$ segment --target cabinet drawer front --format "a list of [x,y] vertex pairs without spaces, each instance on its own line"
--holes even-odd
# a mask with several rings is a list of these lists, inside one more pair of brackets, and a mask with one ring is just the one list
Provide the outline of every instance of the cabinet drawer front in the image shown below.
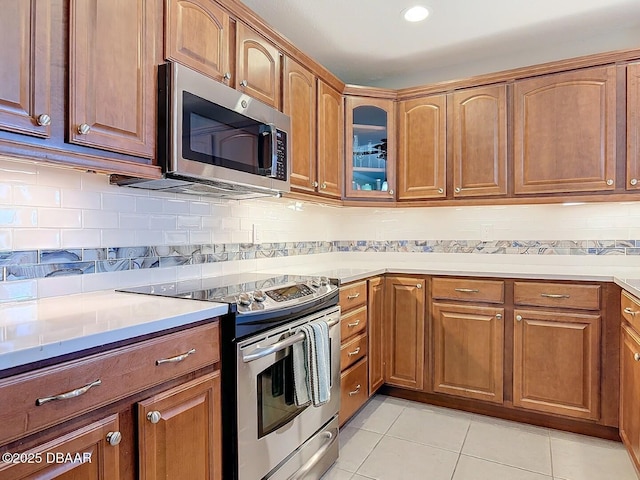
[[340,425],[344,424],[368,399],[367,386],[367,363],[366,358],[362,360],[341,374],[341,404],[339,414]]
[[341,316],[341,339],[343,342],[347,339],[365,331],[367,324],[367,307],[365,306]]
[[504,281],[492,281],[465,279],[435,278],[432,281],[432,298],[437,299],[445,299],[461,301],[466,301],[496,303],[500,304],[504,303]]
[[[0,445],[10,441],[56,424],[164,382],[196,370],[219,360],[218,322],[167,335],[96,355],[0,380],[0,395],[4,407],[0,413]],[[50,401],[46,399],[66,393],[69,398]],[[82,393],[75,391],[79,389],[86,390]]]
[[341,347],[341,370],[344,370],[367,355],[368,351],[368,338],[366,334],[362,334],[343,344]]
[[342,311],[345,312],[362,305],[366,304],[367,298],[367,283],[365,281],[341,287],[339,301]]
[[562,308],[568,308],[586,310],[600,310],[600,291],[601,289],[599,285],[584,285],[552,283],[520,282],[514,282],[514,303],[518,305],[541,306],[548,306]]
[[628,293],[623,290],[621,297],[621,304],[622,314],[623,318],[627,320],[633,327],[635,330],[640,332],[640,301]]

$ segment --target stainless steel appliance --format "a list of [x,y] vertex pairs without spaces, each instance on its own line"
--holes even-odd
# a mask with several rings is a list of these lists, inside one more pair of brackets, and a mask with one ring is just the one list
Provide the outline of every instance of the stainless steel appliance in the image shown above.
[[213,196],[221,198],[252,198],[262,196],[278,196],[290,190],[289,182],[290,166],[288,161],[290,121],[289,117],[251,97],[179,64],[167,63],[158,67],[158,126],[157,157],[164,174],[162,180],[147,180],[118,175],[111,175],[111,183],[152,190]]
[[[252,274],[233,275],[126,289],[122,291],[229,303],[230,313],[220,321],[221,345],[223,431],[223,479],[228,480],[317,480],[338,457],[338,415],[340,396],[340,310],[338,304],[338,288],[325,277],[276,276]],[[293,397],[292,345],[304,338],[295,331],[299,325],[323,318],[329,325],[331,369],[330,401],[322,406],[296,406]]]

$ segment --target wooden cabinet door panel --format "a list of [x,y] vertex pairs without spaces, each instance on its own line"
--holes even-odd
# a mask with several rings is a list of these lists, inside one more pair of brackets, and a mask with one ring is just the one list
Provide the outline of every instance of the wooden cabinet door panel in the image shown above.
[[368,328],[369,350],[368,354],[369,372],[369,397],[384,384],[384,334],[383,327],[385,311],[384,310],[384,279],[379,277],[368,280]]
[[384,324],[385,338],[385,382],[391,385],[420,390],[424,389],[425,357],[425,329],[426,281],[422,279],[399,277],[388,277],[385,282],[385,297],[386,315]]
[[229,70],[229,15],[212,1],[208,0],[168,0],[165,17],[165,58],[176,61],[219,81],[228,81],[224,74],[231,74]]
[[433,314],[432,318],[434,391],[498,403],[502,404],[503,396],[504,308],[444,304],[434,303],[432,308]]
[[626,190],[635,190],[640,189],[640,63],[627,65],[627,155],[626,178]]
[[454,197],[467,197],[483,195],[505,195],[507,191],[507,126],[506,103],[506,85],[500,85],[463,90],[453,94],[453,122],[452,120]]
[[399,107],[399,149],[398,172],[398,200],[437,198],[446,197],[446,95],[436,95],[418,99],[400,102]]
[[[72,0],[70,7],[70,43],[69,48],[70,88],[69,140],[74,143],[153,159],[155,135],[155,106],[156,88],[154,60],[155,22],[155,0],[140,0],[133,3],[128,0],[114,0],[106,2],[95,0]],[[80,133],[80,128],[86,125],[90,129],[85,133]]]
[[[221,480],[220,372],[215,372],[156,395],[138,404],[138,421],[140,468],[140,480],[196,478],[200,479]],[[158,423],[152,423],[147,416],[152,412],[159,412],[161,417]]]
[[291,186],[296,190],[314,192],[316,188],[314,183],[317,179],[316,160],[316,79],[312,73],[289,57],[284,57],[283,107],[283,112],[291,117],[291,151],[289,157],[291,164],[291,172],[290,176]]
[[344,113],[342,95],[319,79],[318,84],[318,103],[317,112],[318,118],[317,141],[317,164],[318,173],[317,177],[319,185],[318,190],[321,194],[337,198],[342,197],[343,185],[344,139]]
[[616,70],[614,66],[575,71],[533,78],[516,82],[514,88],[514,169],[515,177],[514,192],[518,194],[595,191],[606,191],[615,189],[616,90]]
[[281,62],[279,50],[264,38],[243,24],[238,21],[236,33],[237,57],[236,88],[259,100],[276,108],[280,108],[281,74]]
[[514,313],[515,319],[514,335],[513,400],[515,406],[545,412],[595,420],[599,419],[600,375],[600,315],[592,315],[534,311],[516,309]]
[[[80,428],[44,444],[25,452],[27,458],[31,458],[33,463],[13,463],[0,462],[0,477],[4,480],[38,480],[45,479],[68,480],[116,480],[120,479],[119,454],[120,445],[110,445],[106,439],[109,432],[116,432],[120,431],[118,415],[113,414],[101,420]],[[130,449],[131,445],[124,447]],[[39,457],[42,461],[36,461]]]
[[[47,125],[38,125],[38,119],[42,114],[51,117],[50,86],[51,10],[51,0],[5,0],[2,4],[2,15],[0,15],[0,32],[2,32],[3,45],[0,49],[0,121],[0,128],[12,131],[45,137],[49,137],[51,128]],[[52,118],[51,121],[63,122],[63,118]]]
[[622,328],[622,334],[620,358],[621,362],[620,421],[620,435],[637,467],[640,467],[640,405],[637,401],[640,397],[640,364],[636,356],[640,354],[640,339],[632,329],[625,325]]

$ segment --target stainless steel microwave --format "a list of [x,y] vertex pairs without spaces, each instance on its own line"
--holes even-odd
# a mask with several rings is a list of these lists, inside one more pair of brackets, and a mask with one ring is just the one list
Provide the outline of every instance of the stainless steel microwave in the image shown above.
[[233,198],[248,198],[270,195],[280,196],[290,190],[290,165],[288,157],[290,137],[290,118],[274,108],[179,64],[167,63],[158,67],[158,136],[157,151],[158,163],[162,168],[164,178],[160,180],[112,179],[112,183],[154,190]]

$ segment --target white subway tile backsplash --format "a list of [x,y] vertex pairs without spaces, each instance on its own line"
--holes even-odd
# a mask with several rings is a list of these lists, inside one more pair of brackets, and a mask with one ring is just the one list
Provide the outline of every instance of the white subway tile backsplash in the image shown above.
[[0,177],[3,182],[18,184],[37,184],[37,165],[34,163],[15,161],[9,160],[3,157],[0,157]]
[[13,236],[14,250],[16,245],[21,249],[43,249],[47,248],[56,249],[61,247],[61,233],[59,229],[49,229],[31,228],[27,229],[23,228],[13,229]]
[[0,302],[20,301],[32,299],[36,299],[38,296],[37,280],[24,280],[26,281],[4,282],[0,282]]
[[162,244],[167,245],[185,245],[189,243],[189,239],[188,232],[184,231],[166,231],[163,236],[163,240]]
[[135,199],[136,205],[136,212],[141,213],[148,213],[146,214],[155,213],[163,213],[163,205],[164,201],[160,198],[148,197],[138,197]]
[[85,173],[81,175],[81,189],[83,190],[95,192],[112,191],[117,188],[109,184],[108,176],[106,175],[94,173]]
[[119,223],[118,212],[113,212],[97,210],[82,210],[82,225],[84,228],[88,228],[109,229],[118,228]]
[[224,217],[222,220],[221,228],[225,230],[228,230],[235,231],[240,229],[240,218],[228,217]]
[[190,214],[195,215],[205,216],[210,214],[210,204],[206,202],[195,202],[191,201],[190,204]]
[[61,188],[76,189],[80,189],[82,184],[81,179],[81,173],[74,170],[40,164],[38,163],[36,179],[38,185],[46,185]]
[[211,229],[218,230],[222,229],[223,218],[221,217],[206,216],[202,218],[202,228],[205,229]]
[[234,243],[250,243],[252,240],[252,232],[240,230],[236,230],[231,232],[231,242]]
[[101,232],[97,229],[61,229],[61,248],[76,248],[80,247],[85,248],[92,248],[101,244]]
[[208,244],[212,243],[212,236],[210,230],[206,230],[202,231],[189,231],[189,243],[193,245],[204,244]]
[[64,208],[76,208],[100,210],[101,206],[101,197],[100,193],[71,189],[62,189],[61,194],[61,206]]
[[12,185],[13,205],[30,206],[59,207],[61,203],[61,193],[59,188],[35,185]]
[[120,229],[126,229],[143,230],[148,229],[150,224],[150,220],[149,216],[145,215],[138,214],[132,213],[119,213],[119,225]]
[[128,195],[123,195],[112,193],[102,193],[102,209],[103,211],[130,212],[135,212],[136,204],[136,198]]
[[38,297],[41,298],[74,294],[82,291],[82,275],[73,275],[69,276],[60,276],[49,278],[36,279],[37,287]]
[[67,228],[76,229],[82,227],[82,211],[77,209],[51,208],[40,208],[38,211],[38,226],[44,228]]
[[0,231],[0,251],[5,250],[14,250],[12,243],[12,230],[2,228]]
[[135,245],[149,246],[153,245],[162,244],[163,234],[162,230],[135,230]]
[[0,183],[0,205],[9,204],[13,203],[12,202],[12,190],[10,185],[6,183]]
[[33,208],[0,208],[0,227],[36,227],[38,224],[38,210]]
[[173,214],[188,214],[190,210],[190,206],[189,201],[178,199],[169,199],[164,202],[164,213]]
[[101,247],[114,247],[135,246],[135,232],[130,230],[116,229],[103,229],[101,232]]
[[177,215],[177,227],[180,229],[184,228],[187,229],[200,229],[202,221],[201,217],[197,216],[183,215]]
[[149,228],[156,230],[175,230],[177,227],[177,217],[174,215],[149,215]]

